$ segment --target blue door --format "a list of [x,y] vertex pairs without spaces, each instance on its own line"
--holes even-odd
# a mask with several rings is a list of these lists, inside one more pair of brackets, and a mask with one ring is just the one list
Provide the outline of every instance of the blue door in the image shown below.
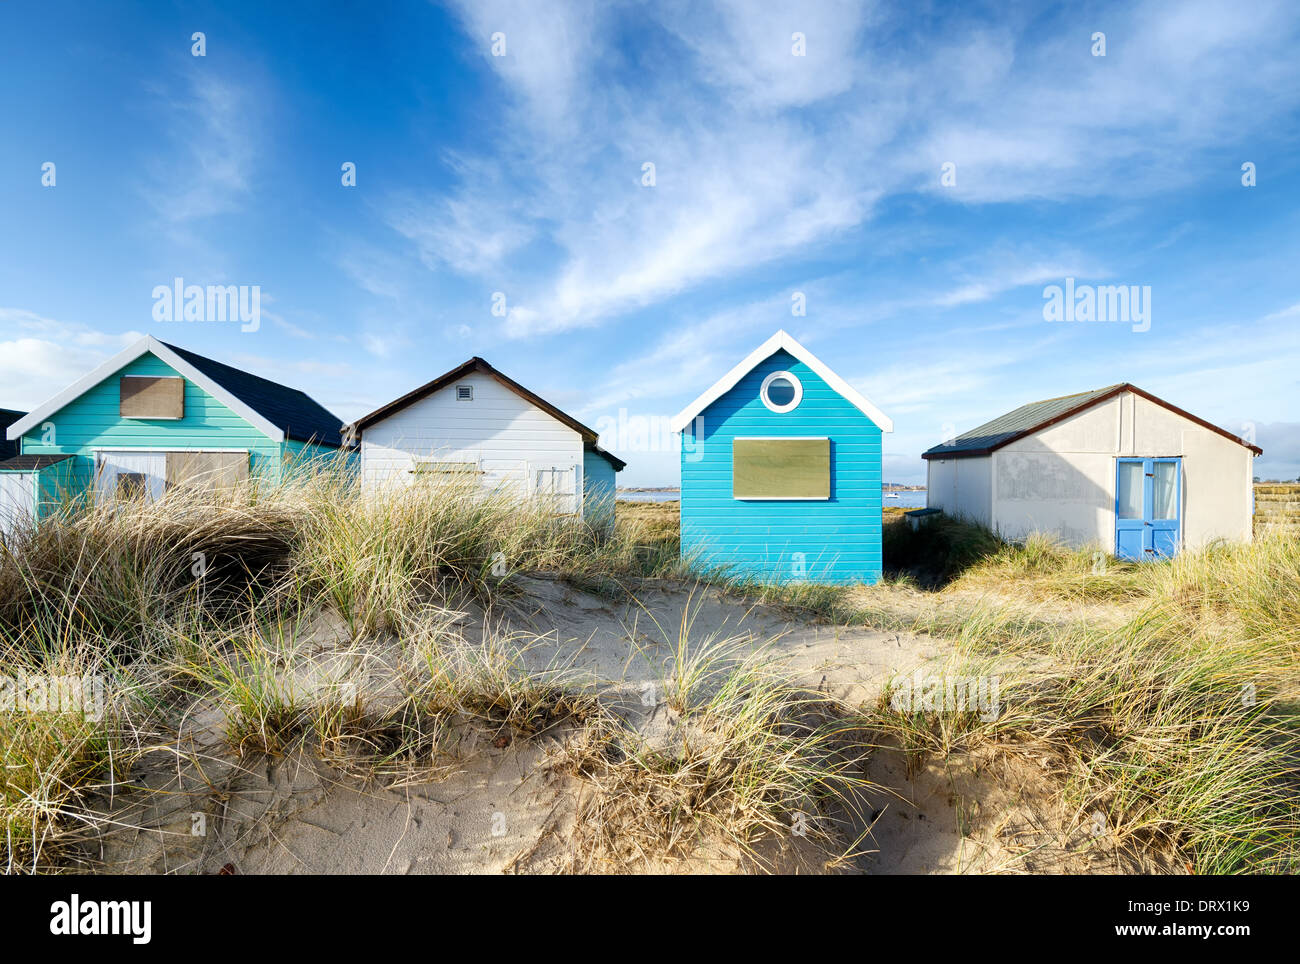
[[1115,555],[1120,559],[1145,560],[1172,555],[1177,551],[1181,527],[1181,458],[1120,458],[1117,462]]

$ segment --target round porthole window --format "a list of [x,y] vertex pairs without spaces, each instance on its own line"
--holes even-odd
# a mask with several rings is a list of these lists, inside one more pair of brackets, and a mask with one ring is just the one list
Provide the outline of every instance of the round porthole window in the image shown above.
[[779,371],[768,375],[763,382],[760,392],[760,396],[767,409],[777,413],[789,412],[799,405],[802,397],[802,387],[800,381],[791,372]]

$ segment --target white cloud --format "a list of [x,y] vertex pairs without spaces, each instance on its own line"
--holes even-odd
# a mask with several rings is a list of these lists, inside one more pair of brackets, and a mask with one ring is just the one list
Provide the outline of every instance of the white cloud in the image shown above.
[[3,388],[0,407],[29,411],[65,388],[116,352],[142,337],[142,333],[133,330],[113,335],[78,323],[61,322],[24,309],[0,308],[0,326],[17,336],[0,341],[0,384]]
[[[614,366],[600,385],[591,388],[589,399],[581,411],[593,415],[614,415],[617,408],[637,400],[679,396],[683,386],[699,385],[698,394],[728,371],[741,358],[782,326],[782,313],[789,317],[789,295],[783,295],[726,309],[694,322],[682,325],[656,341],[651,348]],[[655,414],[673,415],[675,411]]]
[[165,110],[170,114],[168,129],[174,132],[172,142],[150,169],[151,181],[143,190],[146,199],[168,231],[177,234],[187,222],[236,210],[250,195],[257,154],[256,144],[260,129],[257,101],[250,89],[224,75],[190,71],[184,93],[162,92]]
[[501,274],[504,260],[531,239],[534,230],[525,222],[511,214],[507,191],[488,188],[479,177],[473,181],[472,186],[459,196],[430,202],[407,199],[397,202],[388,217],[390,226],[415,244],[421,259],[428,267],[439,270],[444,264],[464,275],[480,277]]
[[[992,30],[960,13],[919,26],[902,14],[844,0],[779,8],[732,3],[635,5],[596,9],[586,1],[539,6],[520,2],[465,3],[461,8],[468,35],[507,86],[509,94],[486,156],[451,158],[461,186],[446,194],[402,201],[389,219],[431,265],[510,285],[506,333],[518,337],[591,326],[790,256],[808,257],[869,222],[881,199],[922,191],[960,203],[1029,202],[1087,197],[1123,200],[1210,176],[1188,160],[1194,152],[1217,147],[1227,132],[1266,127],[1300,103],[1300,67],[1291,52],[1296,27],[1279,3],[1262,3],[1248,15],[1216,4],[1150,4],[1107,12],[1108,56],[1091,57],[1089,20],[1066,10],[1050,20],[1017,10],[1000,11],[1004,25]],[[951,294],[951,307],[986,299],[997,290],[978,279]],[[1050,262],[1036,256],[1021,273],[1029,284],[1058,273]],[[494,59],[487,50],[493,30],[505,31],[511,55]],[[653,54],[634,61],[621,50],[628,30]],[[957,187],[939,186],[940,164],[957,164]],[[808,56],[791,56],[790,33],[807,35]],[[656,187],[638,184],[645,160],[656,163]]]
[[[848,91],[863,74],[866,66],[856,58],[859,36],[868,17],[866,5],[855,0],[808,0],[796,5],[758,5],[740,0],[725,0],[714,5],[680,2],[654,5],[652,14],[695,54],[697,67],[705,77],[734,94],[742,103],[760,108],[809,104]],[[795,53],[795,34],[803,35],[802,56]]]
[[[538,3],[533,0],[468,0],[457,5],[468,36],[485,60],[523,99],[521,114],[533,126],[552,129],[575,122],[575,101],[583,97],[582,77],[598,52],[594,39],[603,6],[593,0],[559,3]],[[493,55],[494,34],[504,34],[505,56]]]

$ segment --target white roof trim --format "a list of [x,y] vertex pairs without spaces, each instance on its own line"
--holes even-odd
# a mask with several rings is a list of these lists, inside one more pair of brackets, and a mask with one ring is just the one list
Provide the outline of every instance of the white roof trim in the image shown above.
[[6,433],[9,440],[15,440],[142,355],[152,353],[182,375],[201,387],[247,421],[273,441],[284,442],[285,432],[179,356],[167,346],[151,336],[146,336],[113,357],[18,421],[9,426]]
[[805,364],[834,390],[861,411],[884,432],[893,432],[893,423],[871,401],[853,388],[785,331],[779,330],[705,392],[672,419],[670,427],[673,432],[682,432],[698,414],[729,391],[756,366],[776,352],[783,349]]

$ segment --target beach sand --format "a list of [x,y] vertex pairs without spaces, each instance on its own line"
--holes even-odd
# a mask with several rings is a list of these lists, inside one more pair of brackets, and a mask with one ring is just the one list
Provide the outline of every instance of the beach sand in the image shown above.
[[[463,733],[453,762],[397,780],[351,772],[304,750],[269,758],[233,754],[219,712],[193,713],[174,740],[143,760],[126,788],[99,796],[93,809],[112,822],[86,847],[91,869],[117,873],[467,873],[550,872],[578,869],[573,826],[592,787],[554,763],[572,729],[566,724],[533,738],[489,740],[473,729]],[[683,632],[694,646],[769,650],[795,679],[852,705],[874,702],[892,675],[910,673],[942,656],[946,645],[934,638],[821,623],[772,606],[751,605],[704,588],[672,584],[643,585],[619,601],[595,595],[559,579],[537,574],[512,579],[513,593],[490,609],[460,612],[450,630],[468,640],[528,641],[523,658],[535,672],[561,667],[566,678],[583,680],[648,740],[665,739],[672,722],[660,690]],[[866,819],[846,820],[845,843],[863,833],[856,857],[833,866],[839,872],[918,873],[1121,870],[1104,848],[1079,846],[1074,816],[1049,807],[1041,775],[1021,763],[956,756],[910,774],[904,754],[884,748],[872,755],[865,776],[878,786],[860,803]],[[339,623],[321,616],[297,672],[350,679],[367,699],[384,699],[402,643],[379,641],[360,653]],[[815,871],[825,869],[824,856],[795,836],[763,843],[764,866],[704,839],[689,853],[648,858],[636,869],[660,872]]]

